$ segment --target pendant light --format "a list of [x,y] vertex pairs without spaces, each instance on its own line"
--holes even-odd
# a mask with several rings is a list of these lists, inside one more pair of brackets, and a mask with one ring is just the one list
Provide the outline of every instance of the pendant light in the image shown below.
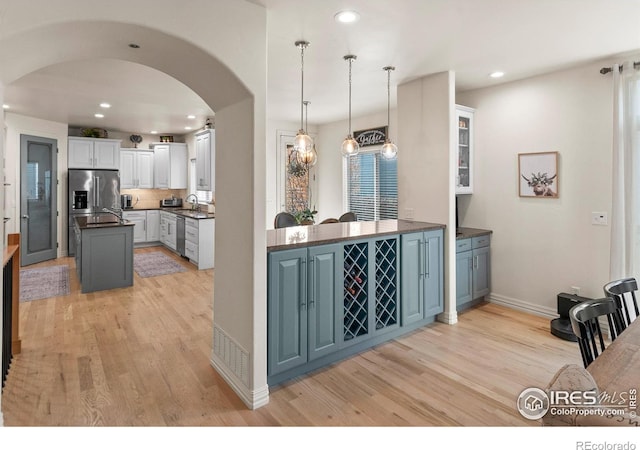
[[[303,164],[308,168],[312,167],[316,164],[318,156],[315,146],[315,142],[314,141],[311,151],[304,153],[296,152],[296,155],[298,163]],[[309,130],[308,129],[308,121],[307,108],[310,101],[303,101],[304,108],[305,114],[305,129]]]
[[388,105],[387,135],[384,143],[380,150],[382,156],[386,159],[394,159],[397,155],[398,149],[396,145],[391,141],[390,137],[390,72],[396,68],[392,66],[387,66],[383,68],[387,73],[387,83]]
[[303,106],[304,92],[304,49],[309,46],[309,42],[305,41],[296,41],[295,44],[301,51],[301,119],[300,128],[294,140],[294,151],[297,151],[300,155],[311,151],[313,147],[313,140],[305,131],[303,127],[303,112],[304,104]]
[[349,123],[348,134],[342,144],[341,151],[344,156],[350,156],[358,154],[359,150],[359,145],[357,141],[352,137],[351,126],[351,97],[352,75],[352,63],[357,57],[354,55],[347,55],[343,58],[349,62],[349,118],[348,116]]

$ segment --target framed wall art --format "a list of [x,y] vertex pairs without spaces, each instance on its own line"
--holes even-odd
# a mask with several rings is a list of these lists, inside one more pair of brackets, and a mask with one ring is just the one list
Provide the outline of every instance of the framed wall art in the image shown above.
[[559,194],[558,156],[558,152],[541,152],[539,153],[522,153],[518,154],[518,165],[519,197],[548,198],[558,198]]

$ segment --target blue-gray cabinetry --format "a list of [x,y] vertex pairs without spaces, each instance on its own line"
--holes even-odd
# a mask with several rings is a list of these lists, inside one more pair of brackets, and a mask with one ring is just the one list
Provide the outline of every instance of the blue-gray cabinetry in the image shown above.
[[414,323],[443,312],[443,234],[442,230],[402,234],[402,263],[401,274],[402,304],[402,325]]
[[482,298],[490,292],[490,234],[488,234],[462,239],[458,239],[456,243],[456,297],[457,309],[463,309],[475,301]]
[[270,374],[276,374],[306,363],[323,355],[332,352],[341,340],[341,313],[337,299],[341,293],[342,247],[339,243],[321,246],[269,253],[268,363]]
[[[353,236],[328,244],[301,246],[297,244],[283,246],[268,252],[268,362],[268,382],[272,385],[326,365],[413,330],[434,320],[436,314],[442,312],[443,298],[442,245],[443,231],[440,227],[433,231],[409,234],[419,234],[423,242],[419,247],[426,253],[414,273],[422,284],[420,298],[422,302],[421,317],[406,323],[402,320],[405,301],[403,270],[404,234],[387,234],[362,238]],[[334,224],[299,227],[318,234]],[[335,229],[352,225],[335,224]],[[418,227],[423,224],[401,225]]]

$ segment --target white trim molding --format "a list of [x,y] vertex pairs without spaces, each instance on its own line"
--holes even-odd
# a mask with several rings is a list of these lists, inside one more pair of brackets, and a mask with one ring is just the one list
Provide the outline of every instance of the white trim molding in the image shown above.
[[494,303],[510,308],[526,312],[540,316],[547,317],[551,319],[558,317],[557,311],[555,309],[531,303],[498,294],[492,293],[488,297],[488,301]]

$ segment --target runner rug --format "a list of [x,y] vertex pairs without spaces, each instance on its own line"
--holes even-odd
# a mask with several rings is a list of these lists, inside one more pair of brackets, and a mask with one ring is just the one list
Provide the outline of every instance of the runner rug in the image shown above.
[[181,272],[185,272],[186,268],[167,255],[161,252],[150,252],[144,253],[134,254],[134,271],[141,277],[151,277]]
[[20,269],[20,294],[19,298],[20,302],[24,302],[47,298],[67,295],[70,293],[69,272],[69,266],[65,265],[58,265],[49,267]]

